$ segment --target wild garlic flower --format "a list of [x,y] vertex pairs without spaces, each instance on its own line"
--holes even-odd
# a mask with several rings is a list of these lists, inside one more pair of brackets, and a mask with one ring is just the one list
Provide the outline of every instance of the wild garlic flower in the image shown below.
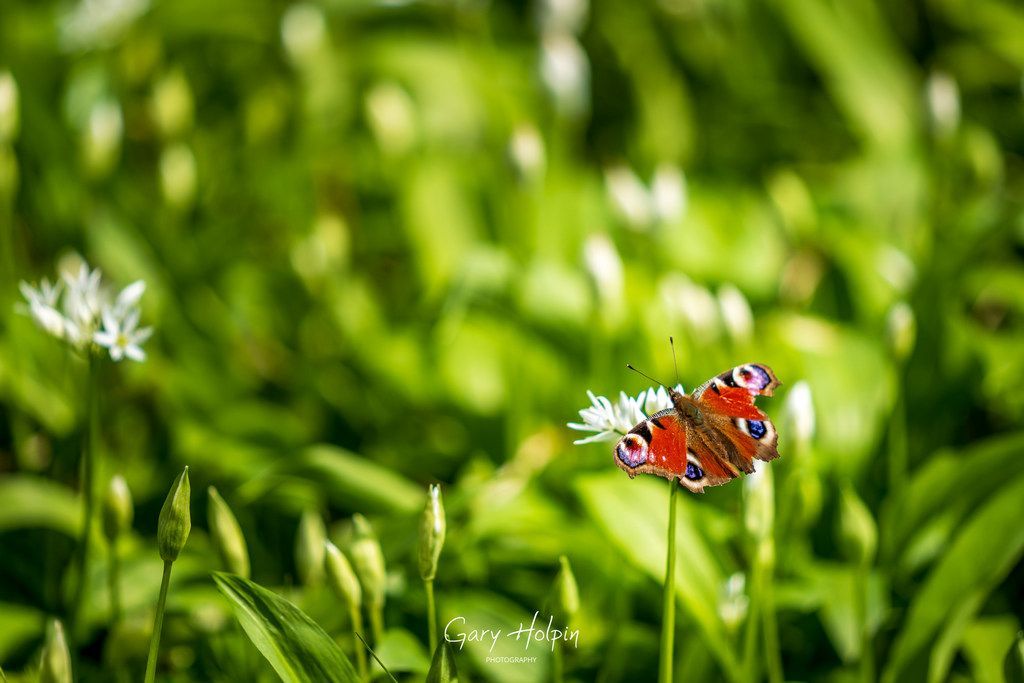
[[104,283],[99,269],[92,269],[84,262],[76,273],[64,273],[61,280],[51,284],[45,277],[37,287],[23,281],[18,285],[24,297],[28,313],[39,327],[81,351],[97,353],[104,348],[115,362],[125,358],[141,361],[146,358],[141,346],[151,334],[151,328],[138,328],[140,313],[138,305],[145,290],[145,282],[141,280],[131,283],[115,296]]
[[[579,411],[583,423],[568,423],[568,427],[576,430],[595,433],[590,436],[574,441],[576,445],[606,441],[615,441],[625,434],[639,422],[658,411],[672,407],[672,402],[667,390],[662,386],[657,389],[651,388],[644,390],[634,398],[620,391],[619,401],[614,404],[605,396],[597,396],[589,391],[587,393],[592,405]],[[675,390],[683,392],[682,385],[676,385]]]

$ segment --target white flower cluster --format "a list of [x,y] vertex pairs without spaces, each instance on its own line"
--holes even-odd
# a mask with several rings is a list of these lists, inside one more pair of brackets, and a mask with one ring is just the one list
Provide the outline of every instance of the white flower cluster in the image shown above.
[[126,358],[142,362],[146,357],[141,345],[151,336],[152,328],[138,328],[140,313],[138,303],[145,290],[145,282],[141,280],[131,283],[115,296],[103,283],[99,269],[91,269],[83,262],[77,274],[65,273],[61,279],[52,284],[44,277],[38,287],[22,281],[19,288],[26,300],[28,312],[40,328],[80,350],[107,349],[114,362]]
[[[651,388],[643,391],[634,398],[621,391],[619,401],[614,404],[605,396],[595,396],[591,391],[586,392],[593,405],[579,411],[583,423],[567,423],[570,429],[596,433],[573,442],[578,445],[595,442],[616,440],[626,433],[642,420],[659,411],[673,406],[668,391],[662,386],[657,389]],[[678,392],[683,392],[682,386],[678,384],[675,388]]]

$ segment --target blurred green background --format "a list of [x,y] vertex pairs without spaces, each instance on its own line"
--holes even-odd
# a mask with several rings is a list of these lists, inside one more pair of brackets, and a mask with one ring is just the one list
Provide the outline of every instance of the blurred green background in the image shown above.
[[[93,563],[90,615],[72,639],[79,680],[109,680],[112,661],[140,668],[159,579],[154,530],[163,496],[183,464],[191,467],[194,529],[173,581],[160,670],[167,680],[273,680],[273,673],[242,636],[208,575],[218,565],[205,529],[206,485],[215,484],[238,516],[251,550],[254,580],[289,595],[332,633],[344,634],[343,609],[295,584],[295,530],[303,510],[317,510],[343,541],[355,511],[368,515],[380,535],[390,574],[385,625],[396,634],[389,661],[403,677],[423,675],[426,600],[415,568],[418,518],[429,482],[443,483],[450,529],[436,584],[443,622],[457,613],[482,627],[517,625],[542,607],[564,553],[580,585],[579,647],[566,654],[567,676],[579,681],[652,681],[657,663],[668,485],[656,478],[629,479],[614,467],[609,444],[574,447],[566,424],[587,404],[586,389],[613,397],[649,386],[623,364],[672,377],[668,335],[676,336],[681,381],[688,389],[741,361],[767,362],[786,384],[765,406],[779,426],[781,458],[752,484],[738,481],[681,502],[678,680],[912,680],[1003,681],[1003,660],[1024,618],[1024,209],[1024,9],[1009,1],[723,0],[488,2],[85,0],[0,3],[0,667],[29,672],[37,660],[46,616],[62,614],[61,587],[80,521],[76,474],[86,366],[15,310],[18,280],[35,281],[82,256],[120,285],[144,278],[143,323],[155,326],[145,362],[103,368],[101,482],[124,472],[137,503],[134,533],[125,544],[127,629],[108,630],[104,554]],[[488,664],[480,647],[466,647],[457,660],[473,681],[548,681],[548,655],[531,665]],[[808,413],[786,395],[801,380],[811,388],[815,430],[803,439]]]

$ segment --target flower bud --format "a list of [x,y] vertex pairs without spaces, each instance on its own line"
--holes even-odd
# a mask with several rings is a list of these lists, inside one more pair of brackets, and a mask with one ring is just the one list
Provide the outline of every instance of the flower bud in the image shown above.
[[0,75],[0,144],[8,143],[14,140],[17,135],[19,127],[19,94],[17,84],[12,74],[8,71],[2,71]]
[[805,381],[801,380],[794,385],[787,395],[784,405],[784,423],[786,430],[792,437],[800,449],[805,449],[813,437],[815,429],[815,415],[811,390],[809,384]]
[[446,531],[445,513],[441,496],[440,487],[436,484],[430,486],[427,504],[421,519],[419,546],[419,567],[421,578],[425,581],[432,581],[436,575],[439,557],[443,547]]
[[173,485],[160,512],[157,533],[160,556],[166,562],[174,562],[185,545],[191,528],[190,507],[190,484],[188,474],[188,467],[186,466]]
[[45,642],[42,654],[39,678],[39,683],[73,683],[71,660],[62,623],[58,620],[53,620],[48,624]]
[[905,360],[912,352],[916,339],[916,321],[912,308],[904,302],[899,302],[893,306],[887,317],[886,332],[887,339],[890,350],[895,358],[900,361]]
[[578,587],[572,570],[567,557],[563,554],[560,558],[560,569],[556,577],[554,585],[554,598],[552,606],[553,616],[561,620],[567,624],[579,609],[580,603]]
[[877,530],[874,519],[869,509],[851,488],[845,486],[841,492],[839,514],[840,538],[842,546],[848,558],[868,566],[873,561],[877,546]]
[[383,554],[378,540],[370,524],[362,515],[357,514],[353,516],[354,530],[354,535],[350,550],[350,554],[357,575],[360,581],[366,603],[371,610],[378,610],[383,607],[385,591],[386,574]]
[[112,542],[123,533],[131,528],[133,517],[133,503],[130,491],[123,476],[119,474],[111,478],[104,501],[102,516],[104,534],[107,539]]
[[311,510],[307,510],[303,513],[299,526],[295,549],[295,561],[299,579],[303,585],[315,585],[320,583],[323,577],[325,552],[324,545],[327,538],[325,526],[323,521],[319,514]]
[[447,641],[441,641],[436,648],[432,660],[431,665],[426,678],[426,683],[458,683],[458,674],[454,656]]
[[331,541],[325,541],[325,567],[328,584],[346,604],[350,610],[360,610],[362,601],[362,593],[358,578],[344,554]]
[[214,487],[210,486],[208,490],[209,503],[208,508],[208,525],[211,537],[220,555],[222,564],[227,571],[248,579],[250,573],[250,565],[246,542],[244,536],[235,516]]

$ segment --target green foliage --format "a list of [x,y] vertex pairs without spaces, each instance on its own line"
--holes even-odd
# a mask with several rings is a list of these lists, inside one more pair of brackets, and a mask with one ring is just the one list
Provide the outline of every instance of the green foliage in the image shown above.
[[[195,526],[174,565],[157,676],[165,680],[274,681],[276,673],[246,642],[246,632],[280,660],[326,638],[357,663],[360,634],[401,683],[426,676],[431,653],[475,681],[549,681],[557,665],[548,644],[467,642],[429,651],[431,604],[439,633],[457,615],[467,629],[514,629],[548,607],[554,576],[580,641],[562,648],[565,680],[655,680],[668,504],[665,482],[618,472],[608,443],[575,447],[566,427],[593,392],[612,397],[649,386],[623,364],[674,381],[668,335],[675,336],[680,379],[687,389],[742,361],[767,362],[785,384],[763,405],[778,427],[780,456],[763,479],[678,496],[676,678],[680,680],[1008,680],[1019,671],[1024,544],[1019,524],[1024,477],[1024,128],[1021,124],[1024,8],[1005,0],[887,3],[880,0],[661,0],[657,2],[349,2],[4,0],[0,12],[0,662],[10,681],[35,677],[52,617],[63,621],[76,681],[140,680],[160,584],[161,503],[186,463],[193,483],[224,495],[194,500]],[[95,482],[122,475],[132,496],[106,508],[107,532],[116,528],[123,618],[113,625],[108,590],[114,570],[98,524],[83,526],[82,439],[89,417],[87,362],[23,315],[18,285],[73,268],[83,257],[119,286],[144,279],[141,324],[154,327],[145,362],[99,365]],[[283,597],[243,583],[250,625],[241,633],[209,575],[228,563]],[[257,605],[285,599],[309,614],[300,643],[262,629]],[[444,489],[445,542],[419,543],[429,484]],[[81,582],[77,557],[84,532],[93,540]],[[487,660],[498,653],[538,659],[510,665]],[[70,603],[79,583],[85,592],[78,615]]]
[[353,683],[359,680],[355,671],[348,659],[331,637],[299,609],[273,592],[239,576],[216,572],[214,579],[219,589],[229,601],[236,617],[250,640],[286,683],[301,683],[337,681],[341,683]]

